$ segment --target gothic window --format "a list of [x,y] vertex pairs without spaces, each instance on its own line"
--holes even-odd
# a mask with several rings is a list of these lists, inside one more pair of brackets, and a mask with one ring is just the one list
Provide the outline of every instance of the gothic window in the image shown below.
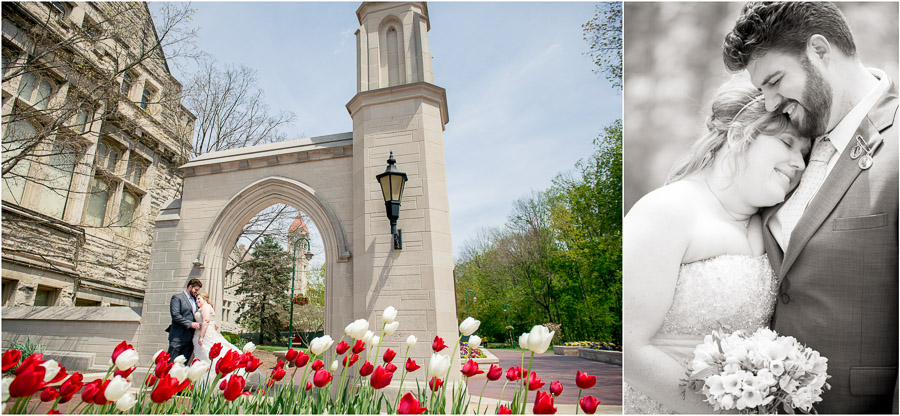
[[23,75],[20,80],[17,93],[18,97],[33,105],[37,109],[42,110],[46,109],[53,91],[53,84],[47,79],[30,72]]
[[91,226],[100,227],[104,225],[107,207],[109,201],[111,190],[110,184],[102,178],[94,177],[92,180],[88,203],[84,218],[84,224]]
[[116,231],[123,236],[130,237],[133,226],[135,213],[140,202],[140,200],[134,193],[125,190],[122,194],[122,199],[119,208],[119,212],[118,219],[116,223]]
[[400,68],[399,47],[398,43],[399,39],[397,31],[395,27],[391,26],[387,32],[387,50],[389,87],[400,84]]
[[93,110],[86,104],[84,104],[79,107],[75,117],[74,128],[78,133],[84,133],[90,131],[93,118]]
[[37,208],[42,212],[50,216],[61,219],[63,218],[68,199],[75,166],[79,151],[70,145],[70,141],[59,139],[53,145],[45,169],[45,173],[39,202]]
[[18,204],[22,203],[26,180],[31,164],[29,157],[20,155],[22,151],[29,146],[36,134],[36,129],[30,122],[23,120],[17,120],[6,126],[6,130],[2,140],[3,168],[10,164],[14,164],[13,168],[3,175],[3,182],[2,199]]
[[154,92],[152,88],[146,85],[143,90],[140,105],[141,108],[149,111],[148,108],[153,98]]
[[9,303],[12,299],[15,292],[18,281],[9,279],[2,279],[2,307],[11,306]]
[[35,87],[36,79],[35,75],[29,72],[22,75],[18,87],[17,95],[24,100],[30,101]]
[[120,92],[127,97],[129,97],[133,82],[133,77],[129,72],[124,72]]
[[126,179],[135,185],[141,187],[141,181],[143,176],[146,171],[146,163],[138,159],[134,159],[134,152],[132,152],[132,159],[128,163],[126,173]]
[[118,149],[106,140],[101,140],[98,145],[96,155],[96,165],[112,173],[115,173],[117,164],[121,154]]
[[100,31],[99,27],[96,22],[89,18],[90,17],[85,16],[82,22],[82,29],[89,38],[95,38],[100,35]]

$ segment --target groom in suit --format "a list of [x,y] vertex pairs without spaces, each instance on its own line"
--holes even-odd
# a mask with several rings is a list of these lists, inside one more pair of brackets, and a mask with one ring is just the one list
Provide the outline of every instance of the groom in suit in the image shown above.
[[170,314],[173,322],[167,330],[169,333],[169,344],[168,353],[170,357],[170,362],[180,355],[184,356],[186,360],[190,361],[194,349],[192,341],[194,330],[201,328],[198,323],[194,321],[194,314],[197,310],[196,300],[195,299],[201,288],[203,283],[198,279],[195,278],[188,281],[185,291],[172,296],[170,303]]
[[768,110],[786,114],[803,135],[813,139],[813,149],[799,186],[781,205],[763,211],[766,251],[781,284],[771,327],[780,334],[792,336],[828,358],[829,389],[815,406],[820,413],[897,413],[898,347],[898,154],[898,95],[896,85],[880,70],[867,68],[860,62],[848,23],[838,8],[830,3],[783,2],[750,2],[743,9],[731,33],[726,36],[722,55],[729,70],[748,70],[752,82],[761,90]]

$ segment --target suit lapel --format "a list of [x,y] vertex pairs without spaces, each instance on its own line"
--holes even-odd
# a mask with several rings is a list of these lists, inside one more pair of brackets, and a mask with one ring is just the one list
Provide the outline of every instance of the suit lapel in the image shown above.
[[858,165],[858,160],[850,159],[850,153],[855,144],[855,137],[860,136],[872,147],[879,147],[874,155],[875,163],[879,163],[877,158],[883,139],[880,132],[891,126],[898,107],[896,86],[892,85],[873,108],[854,133],[854,138],[841,155],[838,161],[801,217],[791,236],[787,251],[778,274],[779,280],[783,279],[807,243],[835,208],[862,170]]
[[769,228],[769,222],[774,215],[780,208],[784,204],[782,203],[776,206],[763,209],[761,214],[762,220],[763,235],[764,245],[768,259],[777,276],[779,276],[779,272],[783,261],[784,254],[780,246]]

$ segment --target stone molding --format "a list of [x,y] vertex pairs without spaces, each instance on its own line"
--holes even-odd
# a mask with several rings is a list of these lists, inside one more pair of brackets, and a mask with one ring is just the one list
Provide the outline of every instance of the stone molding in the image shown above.
[[441,114],[442,130],[449,121],[449,116],[447,104],[446,89],[427,82],[416,82],[414,83],[401,85],[365,91],[357,93],[346,105],[346,107],[351,116],[355,114],[360,110],[366,107],[394,102],[407,99],[418,98],[432,102],[439,106]]

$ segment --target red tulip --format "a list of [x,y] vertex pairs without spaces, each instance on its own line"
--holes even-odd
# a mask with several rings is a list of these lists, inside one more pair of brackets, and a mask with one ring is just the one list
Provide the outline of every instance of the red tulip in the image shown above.
[[379,367],[381,366],[375,368],[370,380],[370,385],[375,389],[381,389],[389,385],[393,375],[393,373],[387,370],[383,367]]
[[407,372],[413,372],[419,369],[420,367],[412,358],[408,358],[405,365],[405,368]]
[[316,359],[311,366],[312,370],[317,371],[322,368],[324,367],[324,362],[323,364],[322,360]]
[[310,357],[309,355],[301,351],[299,351],[299,355],[298,356],[294,362],[294,366],[300,368],[304,367],[308,362]]
[[484,374],[484,371],[478,370],[478,364],[474,360],[470,358],[463,367],[460,371],[463,375],[467,377],[471,377],[480,374]]
[[132,350],[135,348],[124,340],[116,346],[113,352],[111,357],[113,362],[115,363],[119,355],[125,351],[130,349]]
[[210,359],[214,359],[218,357],[221,352],[222,348],[222,344],[218,342],[211,347],[211,348],[208,355]]
[[321,388],[327,385],[333,378],[332,374],[327,370],[321,368],[316,370],[313,381],[316,387]]
[[83,374],[76,372],[71,375],[59,388],[60,396],[60,403],[67,403],[74,395],[83,385]]
[[596,376],[590,375],[583,373],[579,370],[576,374],[576,385],[581,389],[589,389],[593,387],[596,383]]
[[274,379],[270,378],[266,383],[266,387],[269,388],[273,387],[274,386],[276,382]]
[[170,359],[171,359],[170,355],[166,352],[162,352],[157,355],[154,371],[156,378],[160,378],[164,375],[170,371],[174,364]]
[[441,387],[444,383],[442,380],[436,377],[433,377],[428,383],[429,387],[433,392],[437,392]]
[[177,379],[167,374],[159,379],[156,386],[151,393],[151,400],[155,403],[162,403],[168,401],[173,395],[182,391],[190,384],[190,380],[186,379],[180,384]]
[[254,357],[253,357],[251,352],[247,352],[245,353],[239,354],[239,360],[238,358],[237,368],[242,368],[246,366]]
[[353,365],[357,362],[359,358],[359,354],[355,354],[349,355],[349,354],[343,358],[343,366],[345,367],[349,367]]
[[361,340],[357,340],[354,345],[351,351],[355,354],[359,354],[364,351],[365,351],[365,343]]
[[434,352],[438,352],[446,348],[449,348],[444,343],[443,339],[439,336],[435,336],[432,346],[432,348]]
[[276,365],[276,366],[272,371],[270,375],[270,379],[274,381],[279,381],[283,379],[287,372],[283,369],[283,365],[280,366]]
[[219,384],[219,389],[223,391],[224,391],[227,386],[227,378],[223,378]]
[[359,371],[360,376],[362,377],[366,377],[373,373],[374,369],[373,365],[367,361],[365,361],[365,362],[362,366]]
[[93,403],[94,398],[103,380],[97,379],[93,381],[84,385],[84,389],[82,391],[82,401],[86,403]]
[[339,355],[343,355],[350,347],[348,343],[345,341],[341,340],[335,347],[336,351]]
[[305,389],[306,391],[310,391],[312,387],[312,383],[311,382],[307,382]]
[[394,373],[397,369],[397,368],[394,364],[390,363],[386,363],[384,366],[384,369],[389,372],[392,373]]
[[126,379],[135,371],[137,367],[136,366],[124,371],[116,369],[114,372],[113,377],[115,376],[119,376]]
[[592,396],[588,395],[589,396],[582,397],[579,403],[582,410],[587,414],[593,414],[596,412],[597,406],[602,402],[596,398]]
[[535,400],[533,411],[534,414],[556,414],[557,409],[554,405],[554,401],[553,396],[547,393],[542,391],[537,391],[537,397]]
[[225,355],[218,359],[216,366],[216,372],[221,375],[229,374],[235,370],[240,367],[241,355],[237,351],[233,350],[228,350]]
[[22,351],[14,349],[10,349],[3,352],[2,357],[2,373],[12,369],[18,365],[21,358]]
[[153,374],[148,374],[148,376],[146,380],[145,381],[145,385],[147,386],[151,386],[155,384],[157,380],[157,377]]
[[61,412],[55,409],[51,409],[46,413],[49,414],[62,414]]
[[389,348],[388,348],[383,355],[383,359],[385,363],[389,363],[395,358],[396,354],[394,351]]
[[533,391],[539,389],[545,385],[537,375],[535,372],[532,372],[528,378],[527,385],[529,390]]
[[293,362],[299,357],[300,351],[296,350],[293,349],[289,347],[285,356],[285,360],[288,362]]
[[520,368],[518,367],[510,367],[507,371],[506,376],[509,382],[510,381],[515,381],[519,379],[520,379],[520,371],[519,373]]
[[110,402],[108,400],[105,396],[105,390],[109,385],[111,381],[109,378],[98,385],[97,390],[93,398],[93,403],[99,405],[104,405]]
[[502,404],[498,410],[497,414],[512,414],[512,413],[511,409],[510,409],[504,405],[503,406]]
[[31,396],[46,386],[47,384],[44,379],[46,368],[40,365],[44,361],[40,358],[31,358],[35,356],[42,356],[42,354],[34,354],[30,356],[17,368],[15,377],[9,386],[9,393],[12,398]]
[[559,381],[552,381],[550,385],[550,391],[553,395],[557,397],[561,394],[563,390],[563,386],[561,382]]
[[236,375],[232,375],[228,378],[228,382],[225,389],[223,394],[224,398],[228,401],[233,401],[242,394],[245,384],[246,380],[242,376]]
[[262,363],[259,359],[250,355],[246,364],[244,368],[246,372],[251,373],[257,370]]
[[59,391],[54,387],[48,387],[41,393],[40,398],[41,402],[47,402],[52,401],[57,399],[60,395]]
[[420,402],[409,392],[403,396],[398,405],[397,412],[399,414],[421,414],[428,410],[424,407],[420,407]]
[[492,364],[488,371],[486,376],[488,380],[492,381],[496,381],[497,380],[502,376],[503,372],[502,373],[502,368],[494,364]]

